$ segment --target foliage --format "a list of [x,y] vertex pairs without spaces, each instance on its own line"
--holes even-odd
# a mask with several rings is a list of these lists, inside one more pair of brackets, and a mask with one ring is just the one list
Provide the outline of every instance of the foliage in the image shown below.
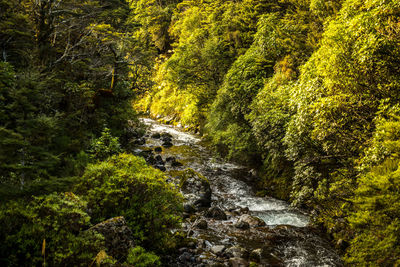
[[[136,115],[131,106],[133,91],[131,87],[138,87],[138,82],[129,73],[138,53],[138,41],[133,37],[134,26],[128,21],[131,15],[129,5],[124,1],[114,1],[109,3],[94,1],[27,1],[1,1],[1,45],[2,59],[0,63],[1,82],[0,87],[0,135],[3,136],[0,146],[0,158],[3,159],[0,168],[0,182],[6,186],[25,187],[34,182],[45,179],[50,180],[54,177],[78,174],[81,170],[71,165],[75,165],[79,152],[86,149],[92,136],[99,136],[104,125],[108,125],[112,134],[119,137],[128,135],[128,120],[135,120]],[[126,138],[120,140],[127,142]]]
[[361,161],[363,171],[358,182],[358,187],[353,198],[355,207],[349,218],[350,226],[355,232],[355,238],[351,241],[351,245],[346,258],[349,263],[368,265],[394,265],[399,263],[400,251],[398,248],[399,236],[399,212],[400,198],[399,189],[400,183],[399,162],[399,150],[400,146],[399,141],[400,112],[399,105],[389,106],[383,102],[380,108],[379,116],[376,119],[376,129],[370,145]]
[[145,110],[149,110],[152,115],[172,116],[186,124],[198,129],[202,130],[209,110],[229,68],[237,57],[244,53],[251,44],[257,27],[258,18],[266,11],[278,9],[276,1],[239,1],[183,1],[177,5],[172,18],[169,30],[175,42],[171,42],[172,49],[160,57],[156,64],[157,70],[154,89],[146,97],[151,99],[151,104],[141,105]]
[[[36,197],[29,202],[21,200],[17,201],[13,201],[1,206],[0,219],[2,225],[1,232],[2,241],[0,252],[3,263],[7,266],[21,266],[42,265],[44,259],[40,252],[44,249],[46,263],[53,266],[66,265],[87,266],[104,245],[102,236],[89,232],[81,231],[87,229],[90,225],[90,218],[86,212],[86,203],[77,196],[72,193],[64,193],[60,194],[50,194],[46,196]],[[43,240],[47,243],[43,249]]]
[[350,224],[355,233],[355,237],[351,242],[350,249],[348,250],[346,259],[350,264],[367,265],[386,265],[386,266],[399,264],[400,249],[398,245],[400,233],[400,224],[399,217],[400,199],[399,188],[400,186],[399,159],[393,160],[389,159],[384,162],[360,178],[358,187],[354,196],[355,210],[349,219]]
[[[83,236],[89,224],[85,203],[74,195],[54,193],[67,191],[79,180],[75,188],[84,196],[93,223],[114,216],[125,216],[135,235],[149,251],[174,243],[168,230],[179,222],[180,198],[175,188],[165,182],[162,173],[146,166],[142,159],[122,153],[139,124],[131,100],[137,99],[136,107],[155,116],[167,116],[174,122],[203,133],[219,153],[231,159],[254,165],[260,174],[259,189],[313,211],[315,222],[324,226],[335,240],[344,240],[350,244],[345,257],[349,265],[399,265],[398,235],[399,119],[400,81],[400,2],[395,0],[289,0],[195,1],[191,0],[85,1],[70,0],[58,1],[0,0],[0,154],[0,197],[2,201],[0,220],[6,226],[0,231],[2,239],[1,254],[12,251],[6,265],[43,264],[39,249],[45,236],[49,263],[76,265],[85,264],[94,255],[103,256],[99,238]],[[131,254],[131,260],[138,264],[159,264],[156,257],[137,247]],[[79,230],[71,229],[73,224],[60,226],[70,215],[75,212]],[[49,220],[53,220],[58,232],[67,237],[63,241],[50,226]],[[96,240],[92,251],[87,246],[91,240]],[[84,169],[93,158],[99,161]]]
[[84,174],[79,180],[76,188],[77,192],[81,194],[88,203],[88,207],[91,211],[92,221],[95,223],[100,222],[110,217],[119,216],[124,216],[132,230],[135,238],[146,246],[154,245],[160,249],[170,236],[170,229],[178,226],[179,220],[179,212],[181,209],[181,198],[177,190],[170,184],[165,182],[166,178],[161,171],[156,170],[146,165],[144,159],[128,154],[121,154],[112,157],[105,161],[95,164],[89,165]]
[[[156,65],[155,88],[148,94],[146,108],[154,115],[173,115],[174,119],[200,128],[218,151],[229,158],[257,165],[262,176],[259,184],[263,192],[291,200],[293,204],[312,210],[315,222],[324,226],[335,239],[349,241],[350,245],[346,259],[349,263],[363,265],[392,265],[396,263],[397,222],[394,216],[389,219],[376,206],[391,214],[390,205],[396,207],[398,201],[396,191],[398,141],[396,109],[399,98],[399,26],[398,19],[400,7],[398,1],[335,0],[331,1],[310,0],[302,1],[287,0],[279,1],[247,1],[184,1],[177,5],[170,27],[170,33],[175,39],[173,50],[161,56]],[[249,5],[258,6],[253,13],[249,12]]]
[[158,256],[150,252],[145,252],[147,251],[143,248],[139,246],[137,246],[129,251],[128,257],[126,262],[127,264],[139,267],[148,267],[152,266],[156,267],[157,266],[161,266],[160,260]]
[[92,157],[97,160],[104,160],[109,157],[120,152],[121,152],[121,147],[119,142],[118,137],[113,137],[110,132],[110,129],[106,128],[102,131],[102,132],[100,137],[92,140],[89,151]]

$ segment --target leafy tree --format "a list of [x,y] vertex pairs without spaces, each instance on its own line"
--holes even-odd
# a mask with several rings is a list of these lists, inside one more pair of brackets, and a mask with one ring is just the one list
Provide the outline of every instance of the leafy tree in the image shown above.
[[121,147],[119,141],[117,137],[113,137],[110,132],[110,129],[106,128],[105,127],[102,133],[102,134],[99,138],[92,140],[90,147],[90,152],[93,158],[97,160],[104,160],[109,157],[120,152],[121,152]]
[[350,214],[349,220],[351,228],[355,233],[355,237],[351,241],[350,248],[345,259],[351,264],[368,265],[394,265],[399,263],[400,251],[398,247],[399,237],[399,215],[400,195],[398,190],[400,185],[399,166],[399,138],[400,136],[399,105],[391,106],[387,104],[382,104],[379,115],[376,119],[376,130],[364,157],[361,162],[363,170],[358,181],[358,186],[352,199],[354,203],[354,208]]

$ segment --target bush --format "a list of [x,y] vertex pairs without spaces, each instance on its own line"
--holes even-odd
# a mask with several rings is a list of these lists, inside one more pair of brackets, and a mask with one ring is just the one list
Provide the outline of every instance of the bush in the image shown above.
[[103,240],[104,239],[101,235],[85,231],[90,225],[90,218],[86,212],[86,203],[72,193],[54,194],[56,193],[45,196],[36,197],[28,203],[24,201],[12,201],[2,206],[0,210],[0,222],[2,226],[0,232],[0,236],[3,241],[0,246],[0,262],[4,266],[37,266],[43,264],[44,258],[41,252],[44,251],[46,263],[51,266],[88,266],[99,251],[104,247]]
[[143,248],[139,246],[136,247],[130,250],[126,263],[130,265],[132,265],[136,267],[154,267],[162,265],[158,256],[150,252],[145,252],[147,251]]
[[181,210],[181,197],[177,190],[169,183],[165,182],[166,178],[162,172],[146,165],[145,159],[128,154],[121,154],[112,157],[101,163],[89,165],[84,174],[78,182],[76,189],[79,193],[83,195],[88,202],[88,207],[91,212],[93,222],[97,223],[114,216],[124,216],[132,230],[136,239],[144,242],[144,245],[156,244],[156,246],[162,247],[163,241],[169,237],[170,233],[169,229],[177,227],[180,220],[178,215]]
[[118,137],[114,137],[112,136],[109,128],[104,128],[100,137],[92,140],[89,151],[93,159],[102,160],[106,159],[108,157],[118,153],[121,152],[121,147],[119,142]]

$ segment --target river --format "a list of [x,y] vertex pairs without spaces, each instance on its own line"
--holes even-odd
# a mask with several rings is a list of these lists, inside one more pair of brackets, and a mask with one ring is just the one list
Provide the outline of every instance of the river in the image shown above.
[[[311,226],[309,216],[305,213],[292,207],[286,202],[269,197],[257,197],[249,182],[254,179],[252,171],[246,167],[216,158],[199,136],[185,132],[180,128],[161,124],[149,118],[143,118],[142,122],[148,126],[146,142],[136,150],[137,154],[144,150],[151,150],[162,147],[159,152],[153,154],[161,156],[163,163],[168,158],[173,158],[182,163],[172,168],[165,163],[167,174],[170,169],[182,170],[190,168],[203,175],[208,179],[212,191],[211,206],[219,208],[227,214],[227,219],[219,220],[203,216],[205,211],[196,213],[197,219],[187,219],[184,226],[189,235],[202,243],[200,249],[198,243],[191,249],[183,249],[181,257],[177,259],[176,266],[233,266],[245,266],[258,253],[258,258],[254,260],[261,266],[343,266],[340,258],[320,231]],[[250,215],[265,221],[265,226],[246,229],[239,229],[235,226],[243,215],[236,211],[240,208]],[[163,142],[157,134],[168,134],[173,145],[167,148],[162,146]],[[194,227],[194,222],[201,219],[207,221],[207,229],[200,229]],[[234,248],[238,248],[246,252],[229,254]],[[248,258],[241,263],[241,257]]]

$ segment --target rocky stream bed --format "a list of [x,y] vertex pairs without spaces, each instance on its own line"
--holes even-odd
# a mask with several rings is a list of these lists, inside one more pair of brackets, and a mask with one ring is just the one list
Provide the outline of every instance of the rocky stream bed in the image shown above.
[[252,262],[253,266],[342,266],[342,262],[328,241],[320,231],[309,225],[309,217],[305,213],[293,208],[285,202],[269,197],[257,197],[248,183],[254,179],[254,173],[246,167],[216,159],[211,152],[198,136],[187,133],[178,128],[160,124],[153,120],[145,118],[141,120],[149,127],[147,133],[134,153],[144,156],[148,163],[166,172],[171,181],[179,185],[185,198],[184,213],[185,221],[183,227],[186,235],[194,240],[185,247],[181,248],[177,256],[171,257],[171,266],[249,266]]

